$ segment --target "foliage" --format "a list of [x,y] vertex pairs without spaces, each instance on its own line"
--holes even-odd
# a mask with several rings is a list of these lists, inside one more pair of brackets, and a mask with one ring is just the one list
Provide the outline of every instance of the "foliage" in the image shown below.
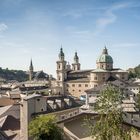
[[140,65],[139,65],[134,68],[130,70],[129,71],[129,79],[132,78],[140,78]]
[[96,139],[94,140],[131,140],[131,134],[134,133],[135,135],[135,130],[130,128],[128,129],[123,123],[123,113],[121,108],[122,94],[120,90],[114,87],[110,86],[108,86],[105,90],[101,91],[100,96],[97,100],[95,107],[95,111],[96,111],[98,115],[94,117],[94,122],[90,118],[88,121],[89,126],[91,135]]
[[27,72],[20,70],[9,70],[8,68],[4,69],[0,68],[0,77],[6,80],[13,80],[22,81],[26,81],[28,78],[28,74],[25,73]]
[[135,72],[130,71],[128,74],[128,78],[131,79],[132,78],[136,78],[137,76]]
[[54,115],[43,115],[39,116],[32,120],[29,125],[29,136],[33,137],[34,139],[35,140],[62,140],[63,133],[62,129],[58,127],[56,123],[55,124],[56,119]]
[[138,66],[134,68],[135,70],[135,74],[136,72],[137,77],[140,77],[140,65],[138,65]]

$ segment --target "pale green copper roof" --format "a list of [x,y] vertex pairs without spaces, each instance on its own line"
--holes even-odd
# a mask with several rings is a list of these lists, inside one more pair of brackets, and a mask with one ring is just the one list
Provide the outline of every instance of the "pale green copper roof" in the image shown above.
[[109,72],[109,71],[102,69],[96,69],[91,72]]
[[106,46],[103,50],[102,54],[98,57],[97,62],[97,63],[101,62],[102,63],[113,63],[113,60],[111,56],[109,54],[108,56],[108,52]]

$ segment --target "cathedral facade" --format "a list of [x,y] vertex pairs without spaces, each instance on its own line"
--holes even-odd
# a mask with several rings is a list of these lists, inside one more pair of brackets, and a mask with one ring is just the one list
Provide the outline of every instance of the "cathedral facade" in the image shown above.
[[128,72],[119,68],[113,68],[113,61],[112,57],[108,54],[108,51],[106,47],[105,47],[102,52],[100,56],[97,58],[96,63],[96,69],[85,70],[81,70],[81,65],[79,62],[79,58],[77,54],[77,52],[75,52],[74,61],[71,68],[71,65],[65,60],[65,56],[62,47],[60,50],[59,56],[59,60],[55,63],[57,63],[57,71],[56,69],[57,77],[57,85],[61,87],[62,87],[62,93],[65,94],[69,94],[78,97],[83,94],[85,90],[96,87],[105,83],[111,81],[118,79],[123,81],[127,81],[128,79]]

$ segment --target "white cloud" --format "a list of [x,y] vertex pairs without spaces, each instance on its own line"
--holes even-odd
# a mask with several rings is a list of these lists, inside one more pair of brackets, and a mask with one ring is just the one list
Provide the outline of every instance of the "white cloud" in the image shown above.
[[0,32],[2,32],[8,29],[8,26],[6,24],[2,23],[0,23]]
[[107,26],[113,23],[117,20],[117,15],[113,12],[120,10],[121,9],[128,8],[130,5],[130,3],[121,3],[113,5],[111,7],[106,9],[104,12],[103,16],[97,19],[96,22],[96,28],[95,35],[97,35],[103,31]]
[[111,12],[109,11],[105,13],[107,14],[103,17],[101,18],[99,18],[96,22],[97,28],[101,30],[103,29],[110,24],[115,22],[117,18],[118,17]]

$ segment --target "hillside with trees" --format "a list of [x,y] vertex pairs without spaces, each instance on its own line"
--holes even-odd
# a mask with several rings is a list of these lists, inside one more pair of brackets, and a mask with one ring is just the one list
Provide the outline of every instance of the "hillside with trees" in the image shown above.
[[140,78],[140,64],[134,68],[130,68],[128,69],[129,75],[129,79],[134,78]]
[[4,81],[11,80],[15,80],[21,82],[19,81],[24,81],[28,80],[28,76],[27,72],[20,70],[9,70],[8,68],[4,69],[0,68],[0,79]]

